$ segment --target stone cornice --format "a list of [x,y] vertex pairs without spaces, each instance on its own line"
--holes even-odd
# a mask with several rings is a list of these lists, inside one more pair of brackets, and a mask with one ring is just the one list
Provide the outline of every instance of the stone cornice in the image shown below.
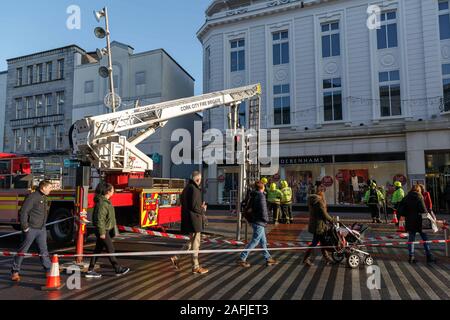
[[206,17],[207,20],[197,33],[197,37],[201,42],[205,34],[212,28],[217,26],[235,22],[244,20],[248,20],[257,17],[267,16],[290,10],[317,5],[319,4],[337,0],[274,0],[249,6],[217,13],[210,17]]

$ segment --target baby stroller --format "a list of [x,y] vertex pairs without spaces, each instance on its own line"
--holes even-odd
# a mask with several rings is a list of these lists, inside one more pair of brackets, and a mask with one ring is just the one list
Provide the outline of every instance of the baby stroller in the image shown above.
[[337,263],[339,263],[345,258],[347,258],[347,265],[352,268],[357,268],[362,263],[363,263],[369,266],[373,264],[374,260],[368,252],[362,250],[363,248],[363,234],[369,227],[356,222],[350,227],[340,222],[339,223],[333,224],[324,235],[324,245],[332,247],[333,248],[326,249],[331,252],[332,259]]

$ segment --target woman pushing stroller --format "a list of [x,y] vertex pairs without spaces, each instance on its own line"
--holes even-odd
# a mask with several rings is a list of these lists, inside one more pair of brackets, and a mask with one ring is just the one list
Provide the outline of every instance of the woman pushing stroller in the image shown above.
[[[322,244],[325,243],[324,237],[328,229],[327,222],[332,223],[336,222],[335,218],[330,216],[327,211],[326,204],[323,192],[319,190],[310,195],[308,199],[309,214],[310,214],[308,231],[313,234],[313,239],[309,249],[306,252],[303,261],[304,264],[308,266],[312,266],[312,262],[310,258],[313,248],[316,247],[319,242]],[[322,248],[321,251],[324,258],[327,264],[332,264],[333,261],[326,249]]]

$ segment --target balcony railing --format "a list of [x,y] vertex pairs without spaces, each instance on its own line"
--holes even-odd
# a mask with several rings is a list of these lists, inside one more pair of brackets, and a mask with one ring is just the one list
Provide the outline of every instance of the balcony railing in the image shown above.
[[64,120],[64,114],[54,114],[56,115],[51,115],[36,117],[30,118],[18,119],[10,120],[11,127],[34,126],[43,124],[59,122],[63,122]]

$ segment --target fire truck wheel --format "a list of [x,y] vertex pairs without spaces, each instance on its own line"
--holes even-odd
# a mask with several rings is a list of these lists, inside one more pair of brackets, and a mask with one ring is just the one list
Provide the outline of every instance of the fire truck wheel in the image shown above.
[[[74,228],[73,221],[69,219],[60,223],[56,224],[50,226],[50,233],[52,238],[55,242],[64,243],[68,243],[73,241],[73,234]],[[71,212],[65,208],[58,208],[51,216],[51,221],[55,221],[64,219],[71,216]]]

